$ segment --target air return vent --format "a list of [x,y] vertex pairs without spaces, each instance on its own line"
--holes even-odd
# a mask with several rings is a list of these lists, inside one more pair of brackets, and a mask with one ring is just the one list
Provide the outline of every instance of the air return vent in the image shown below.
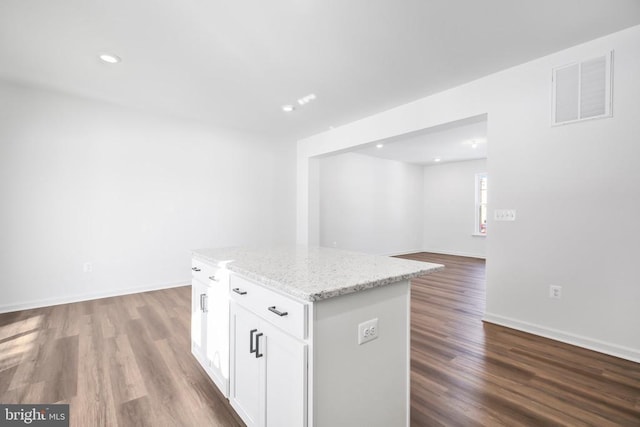
[[553,86],[552,125],[565,124],[595,118],[608,117],[612,116],[611,105],[612,93],[611,88],[613,51],[605,55],[580,62],[554,68],[552,78]]

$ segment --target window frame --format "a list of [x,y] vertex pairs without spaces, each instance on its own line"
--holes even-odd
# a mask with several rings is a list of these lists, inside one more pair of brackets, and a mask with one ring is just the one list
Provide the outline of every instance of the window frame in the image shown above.
[[[482,192],[481,184],[483,177],[486,183],[486,190],[488,193],[488,177],[486,172],[480,172],[475,174],[475,194],[474,207],[475,211],[474,218],[474,225],[473,236],[487,236],[486,220],[488,220],[488,211],[487,209],[488,201],[482,203],[481,196],[481,190]],[[484,206],[486,214],[484,232],[482,231],[483,229],[480,223],[481,219],[481,207]]]

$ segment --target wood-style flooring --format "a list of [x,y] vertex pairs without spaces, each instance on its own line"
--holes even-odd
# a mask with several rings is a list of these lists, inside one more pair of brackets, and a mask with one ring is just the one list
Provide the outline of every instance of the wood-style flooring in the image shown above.
[[[411,426],[470,426],[613,425],[640,426],[640,365],[505,328],[480,322],[484,308],[484,260],[423,253],[404,257],[446,264],[446,270],[412,281],[412,339]],[[0,403],[70,403],[71,426],[243,426],[241,422],[190,354],[190,286],[4,314],[0,314]]]
[[412,280],[412,307],[411,422],[413,426],[640,426],[640,364],[635,363],[496,325],[482,323],[485,299],[485,261],[479,259],[422,253],[402,257],[410,259],[446,264],[446,270]]
[[79,427],[102,426],[243,426],[241,422],[190,353],[190,286],[9,313],[0,315],[0,403],[70,403],[70,425]]

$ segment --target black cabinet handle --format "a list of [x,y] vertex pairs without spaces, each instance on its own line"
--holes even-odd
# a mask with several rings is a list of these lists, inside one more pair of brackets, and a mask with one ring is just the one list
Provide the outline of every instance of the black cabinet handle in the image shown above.
[[209,278],[210,280],[218,282],[219,281],[216,277],[215,275],[213,276],[209,276]]
[[201,269],[197,267],[192,267],[192,270],[196,272],[202,271],[201,270]]
[[260,358],[264,355],[260,353],[259,346],[259,339],[262,335],[263,337],[263,333],[260,333],[256,334],[256,358]]
[[240,290],[240,288],[233,288],[232,291],[240,295],[245,295],[248,293],[245,291]]
[[267,308],[269,309],[268,310],[274,313],[279,316],[284,316],[288,315],[288,312],[280,312],[280,311],[276,309],[276,306],[272,306]]
[[254,335],[257,331],[257,329],[254,329],[250,330],[250,353],[256,353],[257,351],[257,345],[255,349],[254,346]]

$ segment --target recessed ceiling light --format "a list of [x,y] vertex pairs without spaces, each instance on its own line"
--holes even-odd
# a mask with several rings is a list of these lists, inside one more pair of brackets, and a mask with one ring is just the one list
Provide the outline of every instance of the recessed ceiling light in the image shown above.
[[121,58],[116,55],[105,53],[99,55],[99,59],[106,63],[115,64],[121,62]]
[[472,147],[470,148],[476,149],[479,145],[484,143],[486,142],[485,139],[481,138],[472,138],[474,139],[467,140],[461,143],[464,145],[467,145]]
[[311,101],[316,99],[316,95],[312,93],[311,93],[297,100],[298,104],[300,105],[304,105],[310,102]]
[[376,145],[376,148],[383,148],[384,146],[384,145],[380,143]]
[[440,162],[441,160],[441,158],[434,158],[433,161],[436,162]]
[[293,105],[285,105],[281,107],[284,112],[291,112],[295,110],[295,109]]

